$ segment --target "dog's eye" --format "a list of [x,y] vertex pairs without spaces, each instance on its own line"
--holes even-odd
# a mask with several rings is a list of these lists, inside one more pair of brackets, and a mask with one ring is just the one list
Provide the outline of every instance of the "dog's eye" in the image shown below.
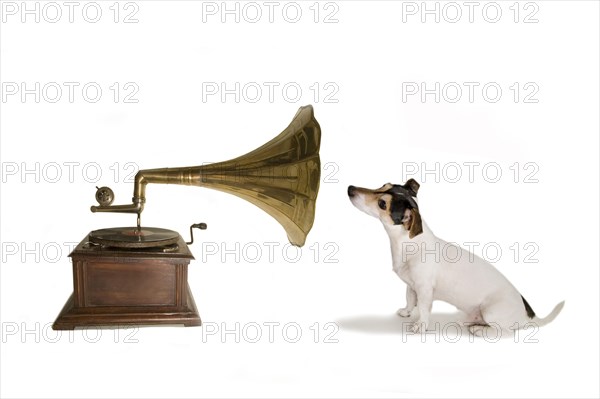
[[380,209],[385,210],[386,208],[386,202],[384,200],[380,199],[378,202],[378,207],[379,205]]

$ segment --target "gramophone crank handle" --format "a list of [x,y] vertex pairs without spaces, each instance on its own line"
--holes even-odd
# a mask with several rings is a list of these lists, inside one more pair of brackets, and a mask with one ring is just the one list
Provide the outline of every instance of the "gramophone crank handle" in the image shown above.
[[190,232],[191,240],[190,242],[186,242],[187,245],[189,245],[193,244],[194,240],[193,233],[193,228],[197,228],[201,230],[205,230],[207,228],[207,224],[205,223],[198,223],[196,224],[192,224],[190,227]]

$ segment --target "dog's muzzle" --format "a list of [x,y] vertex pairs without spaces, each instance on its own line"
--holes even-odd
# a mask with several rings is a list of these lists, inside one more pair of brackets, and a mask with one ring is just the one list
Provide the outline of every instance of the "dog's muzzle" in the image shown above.
[[355,195],[356,191],[356,187],[351,185],[350,185],[347,190],[348,194],[349,197],[353,197]]

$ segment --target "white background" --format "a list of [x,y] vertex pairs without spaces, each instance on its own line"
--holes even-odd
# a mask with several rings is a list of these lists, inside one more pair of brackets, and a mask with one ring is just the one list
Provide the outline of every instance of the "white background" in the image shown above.
[[[6,12],[0,28],[2,99],[0,115],[2,171],[1,212],[1,396],[6,397],[157,397],[248,396],[460,397],[477,396],[598,397],[598,388],[598,211],[599,7],[596,1],[520,3],[517,24],[513,2],[497,2],[503,13],[497,23],[487,22],[480,3],[469,23],[468,8],[459,2],[463,18],[453,24],[454,10],[439,2],[441,17],[402,14],[413,6],[404,2],[321,2],[316,24],[313,2],[299,2],[303,14],[296,24],[285,20],[280,2],[269,23],[268,7],[259,1],[262,18],[253,24],[254,10],[239,2],[240,20],[229,14],[221,23],[221,3],[140,1],[130,5],[120,4],[117,24],[112,1],[98,3],[103,13],[97,24],[85,21],[80,3],[70,24],[67,7],[58,2],[63,19],[53,24],[54,10],[47,7],[36,24],[34,15]],[[204,322],[220,332],[207,336],[208,328],[154,327],[131,330],[97,330],[55,333],[49,327],[72,290],[68,244],[80,241],[91,229],[135,224],[133,215],[91,214],[96,184],[114,188],[117,203],[129,203],[132,191],[127,161],[140,168],[187,166],[230,159],[263,144],[286,127],[299,106],[311,103],[322,128],[321,160],[324,167],[315,224],[298,262],[287,261],[295,252],[284,253],[285,234],[278,224],[257,208],[237,198],[211,190],[178,186],[150,186],[142,223],[186,233],[188,224],[203,221],[210,227],[191,248],[197,258],[190,266],[189,281]],[[386,182],[400,183],[412,176],[422,183],[419,195],[423,217],[436,234],[449,241],[480,243],[496,243],[504,250],[496,265],[519,289],[539,315],[544,316],[562,299],[567,303],[558,318],[526,340],[524,335],[494,343],[465,336],[453,344],[444,333],[439,341],[402,334],[403,324],[394,311],[404,304],[404,285],[391,271],[389,244],[379,222],[353,209],[345,193],[349,184],[375,188]],[[459,102],[415,96],[402,100],[405,82],[426,83],[429,88],[455,81],[465,89]],[[255,94],[202,97],[206,82],[263,85],[262,97],[253,104]],[[53,93],[7,96],[5,88],[63,84],[63,98],[52,104]],[[479,162],[471,182],[465,166],[457,183],[443,166]],[[80,87],[94,81],[104,90],[96,104],[83,99]],[[220,253],[202,256],[208,242],[239,249],[240,259]],[[434,304],[435,322],[459,321],[450,305]],[[480,88],[493,81],[504,90],[498,102],[487,102]],[[302,339],[293,344],[281,331],[286,322],[301,327]],[[503,174],[496,184],[481,170],[489,162],[498,164]],[[301,98],[284,97],[281,88],[290,82],[302,88]],[[529,81],[538,86],[537,103],[524,103]],[[136,103],[124,103],[127,82],[137,85]],[[246,246],[264,250],[256,263],[240,252]],[[248,334],[220,336],[221,328],[235,329],[237,322]],[[534,165],[536,182],[526,184],[526,162]],[[464,82],[480,83],[471,103]],[[78,82],[72,104],[64,82]],[[530,262],[525,261],[529,241],[539,249]],[[279,83],[270,102],[264,82]],[[270,343],[266,323],[280,323]],[[257,344],[248,342],[254,335],[258,324],[264,334]],[[522,88],[516,103],[510,86],[517,82]],[[117,82],[121,90],[116,104],[110,86]],[[440,174],[422,174],[424,168],[433,169],[439,161]],[[406,176],[406,165],[419,167],[417,175]],[[535,10],[536,24],[522,21]],[[273,260],[265,243],[276,243]],[[137,23],[122,22],[133,11]],[[514,163],[522,170],[515,182]],[[216,16],[202,12],[218,7]],[[521,249],[515,262],[514,242]],[[71,180],[67,164],[75,163]]]

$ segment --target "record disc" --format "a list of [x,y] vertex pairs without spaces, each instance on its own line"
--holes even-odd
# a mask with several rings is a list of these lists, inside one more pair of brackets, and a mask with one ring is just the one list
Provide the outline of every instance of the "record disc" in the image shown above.
[[151,248],[161,246],[171,245],[177,243],[179,239],[179,233],[167,229],[147,227],[143,227],[139,229],[136,227],[119,227],[117,228],[109,228],[92,231],[89,235],[89,240],[94,243],[109,247],[126,248]]

